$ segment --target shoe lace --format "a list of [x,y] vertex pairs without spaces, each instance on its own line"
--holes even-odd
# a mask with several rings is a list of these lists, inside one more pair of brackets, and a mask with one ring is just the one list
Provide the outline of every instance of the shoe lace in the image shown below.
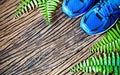
[[120,7],[116,6],[118,5],[112,4],[109,2],[103,2],[101,5],[100,13],[104,16],[106,17],[107,16],[111,16],[109,15],[113,14],[114,11]]

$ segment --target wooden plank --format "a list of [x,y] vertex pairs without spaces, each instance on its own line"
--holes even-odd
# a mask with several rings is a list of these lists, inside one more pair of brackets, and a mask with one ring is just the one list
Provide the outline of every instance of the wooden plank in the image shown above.
[[16,8],[20,1],[21,0],[1,0],[0,3],[0,52],[0,74],[3,75],[12,75],[10,74],[17,75],[63,75],[82,74],[83,72],[76,73],[72,73],[69,71],[71,67],[90,56],[94,54],[92,54],[87,52],[87,50],[90,46],[100,35],[94,36],[96,35],[89,36],[82,31],[79,27],[79,23],[81,19],[81,18],[72,19],[67,17],[61,10],[61,4],[59,7],[56,12],[54,21],[51,25],[47,25],[44,19],[37,9],[36,10],[27,14],[25,14],[17,19],[13,19],[13,13],[15,12]]

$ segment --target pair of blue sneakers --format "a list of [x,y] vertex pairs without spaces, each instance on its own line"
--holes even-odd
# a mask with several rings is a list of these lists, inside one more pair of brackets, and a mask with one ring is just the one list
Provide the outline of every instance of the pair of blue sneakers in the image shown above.
[[104,32],[114,25],[119,18],[120,16],[120,0],[98,0],[100,1],[96,0],[64,0],[62,5],[62,9],[64,13],[68,15],[69,17],[74,18],[81,16],[84,14],[86,14],[82,17],[81,21],[80,26],[86,33],[90,35],[95,34],[102,33]]

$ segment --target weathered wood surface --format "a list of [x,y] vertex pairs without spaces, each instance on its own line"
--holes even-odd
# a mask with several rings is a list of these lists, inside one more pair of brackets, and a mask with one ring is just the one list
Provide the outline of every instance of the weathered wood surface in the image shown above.
[[[83,60],[92,55],[92,54],[87,52],[87,50],[90,46],[99,36],[100,35],[94,36],[96,35],[89,36],[84,33],[79,27],[79,23],[81,18],[72,19],[67,17],[66,15],[62,13],[61,8],[60,6],[56,12],[57,14],[55,15],[56,19],[52,24],[48,26],[42,16],[40,15],[38,10],[36,10],[28,14],[26,14],[21,17],[17,19],[13,19],[13,13],[15,12],[16,8],[20,1],[21,0],[1,0],[0,3],[0,75],[70,75],[74,74],[69,71],[71,67]],[[79,73],[73,73],[76,75],[84,74],[81,72],[77,72]]]

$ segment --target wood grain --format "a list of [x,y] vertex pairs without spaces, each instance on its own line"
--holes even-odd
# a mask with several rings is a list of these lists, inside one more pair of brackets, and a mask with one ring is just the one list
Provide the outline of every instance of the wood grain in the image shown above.
[[94,42],[100,35],[94,36],[96,35],[89,36],[83,31],[79,28],[79,24],[81,19],[80,17],[75,19],[68,18],[61,10],[61,4],[59,7],[56,12],[54,21],[51,25],[47,25],[44,19],[38,10],[36,10],[27,14],[25,14],[17,19],[13,19],[13,15],[20,1],[21,0],[1,0],[0,3],[0,75],[74,75],[79,75],[83,74],[83,72],[73,73],[69,71],[71,67],[90,56],[94,54],[92,54],[87,52],[87,50]]

